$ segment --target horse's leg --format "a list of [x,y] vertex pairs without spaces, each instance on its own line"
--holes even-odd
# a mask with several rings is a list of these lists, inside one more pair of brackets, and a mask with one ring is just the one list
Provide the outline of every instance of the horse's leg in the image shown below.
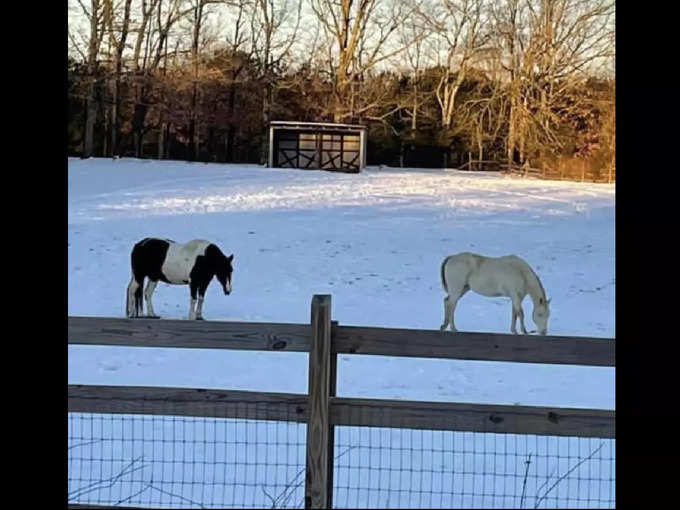
[[450,304],[451,298],[447,295],[444,299],[444,319],[443,323],[440,327],[440,331],[445,331],[447,327],[452,320],[452,316]]
[[145,277],[139,274],[133,274],[132,279],[128,286],[128,317],[134,318],[142,316],[143,310],[142,295],[144,279]]
[[446,325],[450,323],[450,328],[453,333],[457,331],[454,320],[455,309],[458,301],[469,291],[469,285],[465,285],[447,296],[444,301],[445,311],[445,316],[444,323],[440,328],[442,331],[446,329]]
[[208,283],[204,283],[206,284],[201,284],[198,288],[198,298],[196,312],[196,320],[203,320],[202,313],[202,308],[204,300],[205,293],[208,285]]
[[152,296],[154,292],[157,285],[158,281],[154,281],[149,279],[145,288],[144,295],[147,307],[147,316],[153,318],[159,318],[155,315],[152,303]]
[[457,302],[462,296],[462,294],[455,299],[449,299],[448,306],[448,312],[450,327],[451,332],[457,332],[454,321],[454,315]]
[[142,277],[141,281],[138,281],[138,286],[136,289],[134,297],[135,305],[135,317],[139,317],[143,316],[143,284],[144,280]]
[[511,327],[511,331],[513,334],[517,334],[516,325],[516,319],[519,318],[520,320],[520,326],[522,330],[523,334],[527,334],[526,329],[524,323],[524,316],[522,306],[522,299],[519,295],[515,295],[511,298],[512,300],[512,305],[513,311]]
[[192,320],[196,319],[196,307],[197,297],[198,285],[194,282],[190,282],[190,302],[188,320]]
[[136,316],[136,306],[134,301],[136,292],[139,285],[133,273],[127,288],[126,313],[127,318],[132,318]]
[[523,334],[526,335],[528,334],[526,329],[525,327],[523,310],[521,305],[520,303],[519,314],[520,326]]
[[204,297],[199,294],[196,307],[196,315],[195,319],[198,320],[203,320],[202,313],[202,309],[204,298]]

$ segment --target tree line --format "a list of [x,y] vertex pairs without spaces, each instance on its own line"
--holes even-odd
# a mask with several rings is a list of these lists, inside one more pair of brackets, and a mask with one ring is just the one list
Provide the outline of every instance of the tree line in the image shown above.
[[614,2],[607,0],[69,0],[68,51],[68,152],[75,156],[124,156],[201,161],[265,163],[268,151],[268,123],[273,120],[357,123],[369,126],[368,164],[481,168],[506,168],[568,178],[612,181],[615,170]]

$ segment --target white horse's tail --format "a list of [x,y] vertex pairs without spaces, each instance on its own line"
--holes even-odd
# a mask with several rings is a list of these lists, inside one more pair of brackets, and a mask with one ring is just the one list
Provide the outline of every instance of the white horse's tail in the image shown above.
[[447,256],[442,263],[441,268],[441,278],[442,286],[445,292],[448,294],[448,289],[446,284],[445,269],[446,265],[448,261],[452,256]]

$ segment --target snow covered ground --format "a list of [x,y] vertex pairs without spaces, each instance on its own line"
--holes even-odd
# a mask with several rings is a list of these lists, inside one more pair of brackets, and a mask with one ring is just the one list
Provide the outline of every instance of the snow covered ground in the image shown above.
[[[444,318],[439,269],[444,256],[464,250],[492,256],[517,253],[533,266],[552,300],[549,334],[615,337],[615,189],[613,185],[519,179],[491,173],[472,173],[449,170],[367,168],[360,175],[264,168],[253,165],[228,165],[124,159],[68,159],[68,315],[123,317],[131,246],[143,237],[156,236],[182,241],[203,237],[218,244],[228,254],[235,253],[233,293],[225,297],[214,283],[208,290],[203,312],[207,320],[221,320],[308,323],[312,294],[332,293],[333,319],[347,325],[437,329]],[[379,357],[346,355],[339,358],[338,396],[614,409],[614,369],[603,368]],[[69,346],[68,377],[70,384],[148,385],[305,393],[307,388],[307,358],[305,354]],[[459,330],[509,332],[510,304],[506,298],[489,299],[469,292],[456,307],[456,324]],[[159,284],[154,297],[154,310],[164,318],[185,318],[189,305],[188,287]],[[528,329],[533,329],[530,300],[524,302]]]

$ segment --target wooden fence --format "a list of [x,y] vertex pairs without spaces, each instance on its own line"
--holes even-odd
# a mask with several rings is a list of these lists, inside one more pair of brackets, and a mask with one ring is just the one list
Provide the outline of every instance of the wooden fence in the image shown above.
[[510,174],[550,180],[562,180],[588,182],[610,183],[615,182],[615,168],[612,164],[599,172],[597,166],[593,168],[588,160],[576,158],[563,158],[550,164],[546,163],[542,168],[535,168],[527,165],[509,164],[505,161],[493,160],[475,160],[471,159],[458,167],[457,170],[490,171],[499,171],[505,174]]
[[[312,300],[310,324],[293,324],[68,317],[68,344],[73,345],[105,345],[176,348],[225,349],[296,352],[309,352],[309,377],[308,394],[269,393],[241,391],[119,386],[68,385],[68,412],[176,415],[199,417],[215,417],[216,403],[249,402],[280,404],[285,406],[226,406],[218,417],[307,422],[305,508],[332,508],[334,426],[393,427],[419,429],[608,438],[615,438],[615,411],[608,410],[347,398],[335,397],[338,354],[382,355],[448,359],[582,365],[615,367],[615,342],[609,338],[595,338],[496,334],[343,326],[331,320],[331,295],[315,295]],[[370,410],[388,410],[392,423],[386,423],[383,415]],[[276,412],[281,407],[296,409],[294,413]]]

